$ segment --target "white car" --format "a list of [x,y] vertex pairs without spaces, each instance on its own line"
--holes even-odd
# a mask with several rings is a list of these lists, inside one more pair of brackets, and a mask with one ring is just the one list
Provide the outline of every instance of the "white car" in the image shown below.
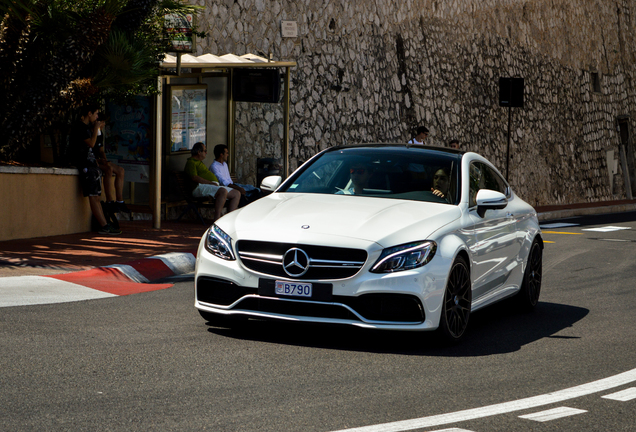
[[472,312],[508,297],[516,296],[520,307],[532,308],[537,304],[541,287],[543,242],[535,209],[515,195],[496,167],[478,154],[449,149],[397,144],[375,144],[329,148],[314,156],[283,182],[280,177],[267,177],[261,185],[276,190],[271,194],[221,218],[206,232],[199,245],[195,275],[195,306],[203,317],[213,325],[231,325],[249,318],[342,324],[375,329],[425,331],[438,329],[447,340],[457,341],[464,335]]

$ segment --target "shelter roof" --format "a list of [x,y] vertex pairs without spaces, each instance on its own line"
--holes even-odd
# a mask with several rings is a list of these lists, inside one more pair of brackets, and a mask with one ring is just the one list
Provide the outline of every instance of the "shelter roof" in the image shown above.
[[[232,54],[226,54],[222,56],[218,56],[211,54],[205,54],[198,56],[187,54],[182,54],[180,66],[183,68],[199,68],[204,69],[227,68],[281,67],[292,67],[296,66],[296,62],[292,61],[271,61],[265,58],[250,53],[240,56]],[[164,59],[159,66],[164,69],[177,68],[177,57],[166,53]]]

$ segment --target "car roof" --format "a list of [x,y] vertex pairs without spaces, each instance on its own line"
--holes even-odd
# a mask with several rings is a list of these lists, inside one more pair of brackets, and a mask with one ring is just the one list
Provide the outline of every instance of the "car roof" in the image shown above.
[[325,151],[330,151],[346,149],[351,148],[372,148],[393,147],[397,147],[407,149],[419,149],[433,151],[439,151],[457,155],[462,155],[467,152],[464,150],[454,149],[447,147],[424,145],[413,144],[405,143],[361,143],[355,144],[338,146],[330,147]]

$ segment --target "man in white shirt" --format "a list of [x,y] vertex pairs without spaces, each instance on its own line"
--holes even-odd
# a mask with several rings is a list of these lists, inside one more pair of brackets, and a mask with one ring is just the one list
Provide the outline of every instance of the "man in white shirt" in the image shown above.
[[421,126],[417,128],[416,132],[416,136],[409,141],[407,142],[410,144],[424,145],[427,137],[429,133],[429,131],[426,127],[422,126]]
[[[408,144],[424,145],[427,137],[430,131],[424,126],[419,126],[416,131],[416,136],[409,141],[408,140]],[[410,163],[407,170],[421,177],[425,177],[426,175],[425,170],[423,165],[421,164]]]
[[214,151],[215,159],[209,168],[215,175],[218,179],[220,184],[239,191],[244,198],[248,203],[259,198],[261,190],[251,185],[240,184],[234,183],[231,178],[227,162],[229,155],[229,150],[227,145],[219,144],[215,146]]

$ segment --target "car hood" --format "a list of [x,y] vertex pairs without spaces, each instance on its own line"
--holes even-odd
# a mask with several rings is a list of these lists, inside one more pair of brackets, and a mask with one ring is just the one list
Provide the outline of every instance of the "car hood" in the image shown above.
[[280,242],[343,245],[348,244],[347,239],[354,239],[376,243],[383,247],[429,238],[434,232],[460,217],[460,209],[455,205],[390,199],[352,196],[292,193],[275,193],[251,204],[244,208],[228,214],[218,221],[217,225],[233,238]]

